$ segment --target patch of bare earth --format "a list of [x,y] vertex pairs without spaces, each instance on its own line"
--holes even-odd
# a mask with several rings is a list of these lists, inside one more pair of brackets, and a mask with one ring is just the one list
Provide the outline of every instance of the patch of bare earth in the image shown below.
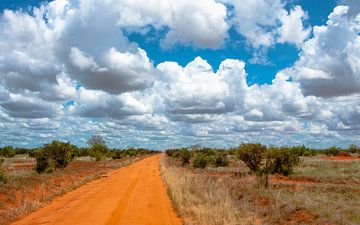
[[74,161],[67,167],[65,169],[56,171],[50,174],[37,174],[33,169],[35,162],[24,162],[23,166],[21,162],[7,163],[4,168],[10,178],[7,184],[0,184],[0,225],[6,224],[37,209],[43,205],[49,202],[55,197],[61,195],[82,185],[94,179],[99,178],[104,174],[114,169],[127,165],[144,157],[145,156],[140,157],[125,158],[117,160],[111,160],[99,162],[85,161]]

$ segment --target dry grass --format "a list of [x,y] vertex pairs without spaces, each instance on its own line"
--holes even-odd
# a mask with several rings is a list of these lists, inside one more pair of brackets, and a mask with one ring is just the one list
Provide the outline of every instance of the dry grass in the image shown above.
[[[54,198],[74,189],[90,181],[101,177],[101,175],[117,168],[125,166],[147,156],[139,156],[137,157],[125,158],[117,160],[111,160],[98,162],[82,161],[74,161],[69,166],[62,170],[58,170],[51,174],[38,174],[28,167],[16,166],[14,170],[14,164],[21,164],[21,160],[18,158],[11,159],[7,162],[6,167],[8,170],[9,182],[5,184],[0,184],[0,225],[6,224],[31,212],[37,209]],[[25,159],[24,164],[28,163],[28,159]]]
[[204,170],[199,170],[188,167],[181,167],[179,163],[171,158],[165,156],[161,163],[161,170],[164,178],[170,190],[170,194],[180,216],[184,218],[185,224],[261,224],[345,224],[360,224],[360,161],[342,162],[326,161],[321,157],[304,157],[301,165],[295,169],[295,174],[287,178],[272,177],[269,188],[258,187],[255,178],[246,174],[246,168],[240,163],[232,163],[230,168],[208,168]]
[[211,177],[194,175],[177,166],[173,165],[173,162],[169,162],[170,158],[162,158],[161,163],[161,172],[165,181],[169,188],[169,194],[173,201],[179,215],[183,218],[184,224],[189,225],[221,225],[256,224],[256,217],[253,217],[248,214],[247,210],[239,210],[238,203],[232,199],[237,198],[228,186],[223,184],[227,181],[220,179],[215,179]]

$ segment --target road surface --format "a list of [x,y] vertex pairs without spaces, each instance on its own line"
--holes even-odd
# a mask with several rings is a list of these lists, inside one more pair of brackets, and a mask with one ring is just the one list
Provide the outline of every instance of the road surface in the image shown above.
[[108,176],[88,183],[75,190],[55,199],[54,201],[35,212],[12,224],[21,225],[49,224],[54,225],[121,225],[180,225],[181,221],[176,215],[168,198],[166,189],[160,176],[159,167],[159,161],[161,156],[157,155],[142,160],[125,167],[116,170],[108,174]]

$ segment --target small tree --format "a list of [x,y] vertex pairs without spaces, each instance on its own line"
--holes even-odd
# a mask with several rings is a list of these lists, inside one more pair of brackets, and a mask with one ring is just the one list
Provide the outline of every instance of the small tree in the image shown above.
[[90,156],[94,157],[96,161],[104,160],[109,152],[108,146],[107,148],[105,141],[103,137],[99,135],[94,135],[88,140],[88,144],[91,146],[89,152]]
[[179,154],[181,159],[182,165],[189,164],[190,162],[190,158],[191,160],[192,155],[191,151],[188,150],[184,148],[180,150]]
[[286,176],[290,175],[293,171],[293,166],[297,165],[301,162],[297,153],[291,151],[291,149],[285,148],[269,148],[265,154],[266,165],[265,172],[269,174],[280,174]]
[[70,143],[66,143],[58,141],[53,141],[53,142],[49,144],[45,144],[43,148],[35,155],[37,163],[35,168],[37,172],[41,173],[44,172],[52,172],[53,170],[65,168],[74,157],[73,150],[73,149]]
[[358,145],[352,144],[350,146],[349,144],[348,151],[351,153],[360,153],[360,147],[356,146]]
[[90,146],[99,145],[105,146],[106,144],[104,138],[100,135],[93,135],[87,142]]
[[197,153],[199,154],[196,154],[192,163],[193,163],[193,167],[197,168],[201,168],[202,169],[206,168],[209,163],[209,157],[202,153]]
[[267,187],[268,185],[268,178],[269,174],[273,174],[278,173],[286,176],[290,175],[293,171],[293,166],[297,165],[300,162],[298,154],[294,152],[287,148],[272,148],[268,149],[264,146],[260,144],[244,144],[240,146],[239,153],[239,158],[249,167],[250,171],[256,175],[259,183]]
[[214,163],[216,167],[224,167],[228,166],[229,162],[228,159],[227,159],[225,154],[218,154],[215,158],[215,159]]
[[250,171],[254,173],[258,172],[261,168],[261,164],[264,157],[263,155],[266,150],[266,146],[264,146],[258,143],[254,144],[241,144],[239,148],[238,156],[240,160],[241,160],[249,167]]

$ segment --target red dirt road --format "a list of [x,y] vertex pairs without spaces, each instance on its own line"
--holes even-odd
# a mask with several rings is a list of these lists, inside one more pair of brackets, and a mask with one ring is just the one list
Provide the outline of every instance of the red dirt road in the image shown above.
[[181,221],[176,215],[168,198],[166,189],[160,176],[159,167],[159,160],[161,156],[153,156],[114,171],[108,174],[108,176],[88,183],[83,186],[56,199],[45,207],[12,224],[21,225],[49,224],[54,225],[118,225],[122,224],[127,225],[180,225]]

